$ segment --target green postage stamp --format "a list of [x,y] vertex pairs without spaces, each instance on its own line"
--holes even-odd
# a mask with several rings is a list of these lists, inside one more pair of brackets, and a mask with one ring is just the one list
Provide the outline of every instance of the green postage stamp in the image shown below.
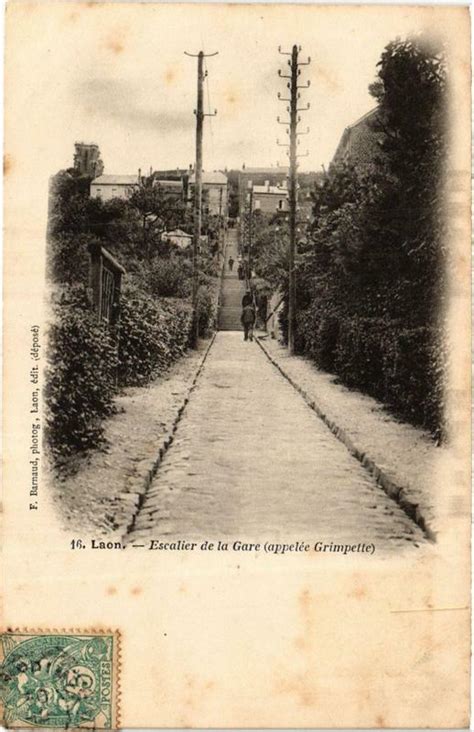
[[118,665],[118,635],[111,633],[26,632],[6,632],[1,635],[0,662],[0,694],[1,708],[0,721],[6,727],[47,727],[62,728],[85,727],[100,729],[117,729]]

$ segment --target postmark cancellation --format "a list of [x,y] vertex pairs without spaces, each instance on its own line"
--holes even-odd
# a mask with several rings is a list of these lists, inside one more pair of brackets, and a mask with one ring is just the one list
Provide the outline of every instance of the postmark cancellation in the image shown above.
[[31,727],[116,729],[118,725],[119,687],[119,634],[111,631],[104,632],[32,631],[25,630],[1,633],[0,640],[0,721],[6,728]]

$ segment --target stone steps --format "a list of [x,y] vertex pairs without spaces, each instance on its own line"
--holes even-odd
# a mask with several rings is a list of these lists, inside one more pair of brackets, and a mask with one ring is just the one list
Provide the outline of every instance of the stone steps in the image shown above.
[[[231,273],[227,270],[222,280],[221,301],[221,306],[219,311],[218,328],[221,331],[242,331],[242,326],[240,321],[241,313],[241,303],[245,290],[245,280],[239,280],[236,271]],[[226,262],[231,255],[236,261],[235,268],[237,265],[237,258],[238,254],[237,245],[237,232],[228,233],[228,238],[226,250]]]

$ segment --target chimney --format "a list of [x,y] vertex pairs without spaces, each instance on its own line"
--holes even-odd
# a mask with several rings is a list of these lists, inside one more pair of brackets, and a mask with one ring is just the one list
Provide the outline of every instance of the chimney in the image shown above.
[[138,171],[138,183],[140,186],[141,182],[141,168],[139,168]]

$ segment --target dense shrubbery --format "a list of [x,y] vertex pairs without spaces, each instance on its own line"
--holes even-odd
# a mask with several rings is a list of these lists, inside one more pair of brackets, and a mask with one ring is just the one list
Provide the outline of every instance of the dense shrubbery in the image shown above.
[[[297,317],[295,342],[298,350],[309,355],[319,367],[336,374],[344,384],[377,397],[398,416],[429,429],[436,438],[442,436],[444,354],[442,348],[442,307],[445,271],[444,223],[441,216],[443,195],[443,165],[445,158],[445,72],[442,53],[418,38],[392,42],[386,47],[379,62],[377,79],[370,89],[378,104],[373,126],[378,135],[380,153],[363,166],[344,164],[331,168],[323,183],[314,191],[313,224],[305,242],[300,243],[297,259]],[[280,320],[284,337],[287,333],[287,266],[283,257],[260,255],[260,270],[286,297]],[[267,234],[267,254],[276,250],[272,237]]]
[[59,284],[88,283],[90,257],[88,246],[99,241],[94,236],[65,232],[50,238],[47,254],[47,270],[50,281]]
[[198,327],[199,336],[206,336],[217,327],[218,301],[218,282],[211,284],[201,285],[198,291],[197,307]]
[[192,314],[190,306],[178,300],[166,301],[155,301],[138,289],[128,288],[123,296],[119,329],[119,364],[118,371],[120,385],[143,385],[164,371],[172,363],[184,353],[189,344],[189,337]]
[[[106,202],[88,197],[90,179],[80,176],[75,170],[61,171],[52,179],[48,234],[48,277],[53,286],[53,319],[48,346],[48,365],[46,396],[48,419],[46,438],[55,464],[72,466],[70,456],[101,444],[103,437],[103,420],[113,412],[113,397],[118,387],[145,384],[162,373],[183,354],[189,345],[192,320],[191,295],[192,289],[190,252],[181,252],[161,238],[162,230],[176,227],[189,228],[189,213],[183,202],[168,197],[157,187],[145,186],[136,190],[128,200],[114,199]],[[91,244],[99,244],[109,250],[128,271],[123,284],[120,321],[112,328],[99,323],[91,305],[91,293],[87,290]],[[216,324],[216,264],[209,256],[202,255],[200,265],[198,312],[199,334],[206,335]],[[203,231],[216,239],[219,222],[204,216]]]
[[442,425],[443,399],[443,356],[438,328],[426,326],[410,327],[403,320],[363,317],[338,317],[332,314],[323,314],[314,307],[304,313],[304,327],[307,332],[306,353],[323,369],[337,374],[347,387],[360,389],[381,401],[402,418],[416,424],[423,424],[431,430],[435,436],[439,436]]
[[54,461],[59,464],[73,453],[99,445],[103,435],[102,420],[114,411],[113,401],[117,363],[117,353],[113,335],[108,328],[98,322],[96,314],[91,311],[86,289],[81,286],[61,288],[55,292],[52,305],[54,318],[49,330],[48,349],[48,363],[45,394],[45,402],[47,410],[46,437]]
[[154,297],[172,297],[185,298],[190,296],[191,292],[191,262],[183,257],[175,257],[166,259],[160,258],[153,260],[146,276],[148,290]]
[[[114,412],[113,399],[118,386],[143,385],[161,374],[173,363],[184,354],[189,345],[192,316],[191,303],[178,299],[155,300],[136,287],[128,286],[123,293],[120,323],[114,330],[98,322],[96,313],[91,309],[89,294],[85,287],[76,285],[57,288],[53,297],[53,320],[49,331],[47,385],[45,392],[47,415],[46,437],[55,464],[60,466],[72,455],[100,445],[103,438],[103,420]],[[212,292],[201,287],[199,312],[200,334],[213,327],[214,314]]]

